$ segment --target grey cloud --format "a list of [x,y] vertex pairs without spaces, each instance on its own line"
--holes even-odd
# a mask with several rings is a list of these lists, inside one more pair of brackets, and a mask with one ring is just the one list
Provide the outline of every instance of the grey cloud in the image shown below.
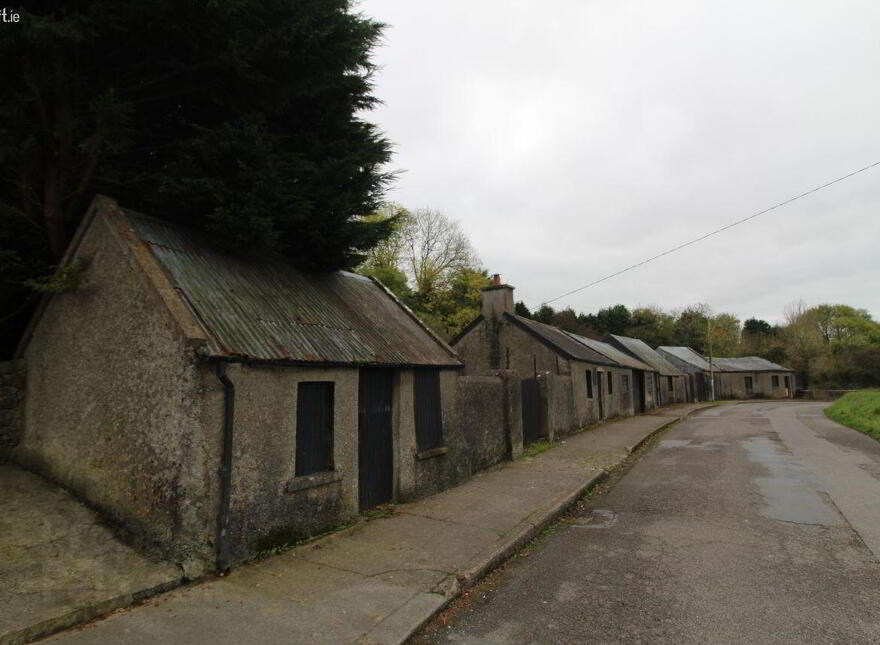
[[[873,2],[590,2],[366,0],[359,9],[389,24],[385,45],[378,52],[377,94],[386,104],[370,115],[398,146],[394,166],[405,170],[390,198],[412,207],[431,206],[460,219],[486,265],[517,286],[517,296],[538,303],[880,158],[880,87],[876,72],[880,58],[880,6]],[[699,300],[740,315],[780,319],[786,303],[803,297],[807,302],[842,301],[880,314],[880,217],[880,167],[694,246],[558,302],[588,312],[616,302],[681,307]]]

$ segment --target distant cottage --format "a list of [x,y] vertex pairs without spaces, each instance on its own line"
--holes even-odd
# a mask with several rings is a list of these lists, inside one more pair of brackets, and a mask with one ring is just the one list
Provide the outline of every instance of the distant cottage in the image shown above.
[[717,358],[709,358],[701,355],[691,348],[683,346],[661,346],[656,349],[667,360],[689,374],[690,385],[697,394],[699,400],[705,401],[711,399],[711,383],[710,374],[714,374],[714,391],[715,399],[775,398],[794,398],[795,390],[795,375],[793,370],[759,357]]
[[579,428],[617,416],[628,416],[648,411],[660,405],[688,400],[685,376],[639,340],[613,336],[600,342],[514,314],[513,287],[502,283],[496,274],[493,284],[482,289],[481,314],[450,343],[465,363],[465,373],[475,374],[504,369],[514,370],[522,378],[521,387],[523,437],[526,442],[544,438],[553,439]]
[[665,359],[642,340],[619,335],[608,334],[605,338],[606,341],[649,365],[653,373],[653,388],[654,396],[658,406],[691,401],[695,400],[691,389],[688,385],[688,380],[685,374]]
[[[87,262],[87,282],[78,290],[48,298],[41,306],[18,350],[27,369],[24,426],[14,460],[72,489],[121,524],[196,572],[237,563],[278,542],[321,532],[370,507],[440,489],[510,454],[499,423],[491,445],[464,437],[465,427],[480,429],[481,407],[466,412],[477,420],[457,423],[456,399],[469,393],[457,384],[462,361],[376,280],[343,271],[321,276],[305,275],[277,261],[248,262],[215,251],[195,233],[120,207],[111,199],[96,198],[64,259]],[[492,417],[502,419],[500,380],[471,383],[499,406],[490,410]]]

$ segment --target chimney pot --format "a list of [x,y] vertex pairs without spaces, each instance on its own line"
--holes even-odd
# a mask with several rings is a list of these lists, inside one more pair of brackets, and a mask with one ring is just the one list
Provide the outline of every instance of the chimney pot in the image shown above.
[[493,274],[492,279],[492,284],[496,286],[501,285],[502,283],[500,274]]

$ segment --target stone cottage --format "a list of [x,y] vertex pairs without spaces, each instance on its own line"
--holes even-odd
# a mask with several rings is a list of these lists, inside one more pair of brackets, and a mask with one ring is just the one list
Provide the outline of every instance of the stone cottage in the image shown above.
[[610,344],[593,339],[569,333],[573,337],[590,348],[612,360],[623,367],[629,367],[632,371],[631,387],[633,396],[633,413],[638,414],[644,413],[659,406],[654,388],[649,386],[657,378],[655,368]]
[[690,387],[694,401],[711,401],[711,394],[709,374],[711,369],[707,360],[689,347],[658,346],[655,350],[665,359],[688,376]]
[[666,360],[657,352],[642,340],[620,335],[609,334],[603,339],[608,343],[650,365],[653,369],[653,378],[647,379],[654,382],[645,385],[649,389],[653,388],[658,406],[693,401],[687,376],[680,370]]
[[[109,198],[97,197],[67,252],[65,262],[82,267],[86,281],[74,291],[50,297],[41,304],[17,352],[26,372],[23,425],[12,459],[72,490],[134,535],[184,565],[191,575],[240,562],[283,542],[315,534],[349,520],[362,509],[440,489],[474,470],[465,464],[478,450],[462,439],[454,416],[462,361],[379,282],[347,271],[320,276],[302,274],[281,261],[245,261],[214,250],[200,236],[160,220],[125,209]],[[469,399],[470,415],[480,415],[479,401],[518,402],[485,378],[474,386],[490,398]],[[498,432],[492,453],[476,468],[491,464],[509,453],[510,438]],[[492,417],[502,419],[501,409],[492,407]]]
[[513,287],[502,283],[496,274],[493,284],[482,289],[481,314],[450,343],[464,362],[466,374],[480,374],[499,369],[512,370],[520,376],[524,439],[528,441],[559,436],[589,424],[612,417],[633,415],[632,368],[618,363],[563,330],[514,314]]
[[710,400],[711,395],[710,380],[710,373],[714,373],[715,399],[774,398],[794,398],[796,385],[794,371],[765,359],[758,357],[713,357],[711,366],[708,358],[701,355],[691,348],[682,346],[661,346],[656,350],[677,366],[691,374],[695,382],[702,381],[703,385],[699,391],[700,400]]

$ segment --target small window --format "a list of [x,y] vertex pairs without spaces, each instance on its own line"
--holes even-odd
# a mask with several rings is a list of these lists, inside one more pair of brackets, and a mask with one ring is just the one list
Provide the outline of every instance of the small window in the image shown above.
[[789,376],[785,376],[784,379],[785,388],[790,389],[790,378]]
[[607,372],[607,381],[608,393],[609,395],[613,394],[613,375],[611,371]]
[[414,408],[417,450],[421,452],[443,446],[442,425],[442,414],[440,392],[440,380],[439,369],[419,369],[414,371]]
[[779,386],[779,376],[774,374],[771,378],[772,382],[772,387],[774,388],[778,388]]
[[668,375],[667,380],[668,390],[671,392],[675,391],[674,390],[674,386],[673,377]]
[[593,398],[593,374],[591,370],[586,370],[585,375],[586,377],[587,395],[588,400]]
[[746,394],[747,393],[752,393],[753,391],[753,378],[749,376],[745,376],[747,377],[744,377]]
[[621,376],[622,393],[623,392],[625,393],[629,391],[629,388],[628,375],[625,374]]
[[334,382],[299,382],[297,391],[295,476],[302,476],[334,469],[333,456],[333,432]]

